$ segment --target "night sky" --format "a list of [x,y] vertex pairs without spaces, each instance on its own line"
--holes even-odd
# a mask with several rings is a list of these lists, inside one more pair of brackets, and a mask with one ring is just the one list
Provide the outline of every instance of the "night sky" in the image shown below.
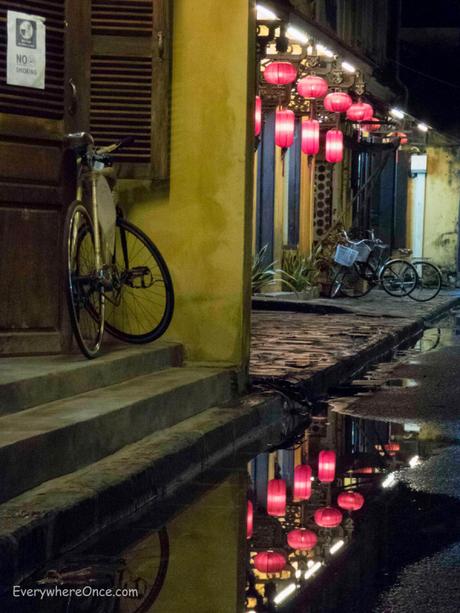
[[[425,2],[418,0],[402,0],[402,24],[400,62],[400,78],[409,89],[409,111],[421,119],[444,131],[460,136],[460,70],[458,66],[460,54],[460,0],[438,0],[434,2]],[[412,36],[410,41],[404,28],[418,28],[418,41]],[[435,32],[425,28],[436,28]],[[459,28],[456,33],[452,28]]]

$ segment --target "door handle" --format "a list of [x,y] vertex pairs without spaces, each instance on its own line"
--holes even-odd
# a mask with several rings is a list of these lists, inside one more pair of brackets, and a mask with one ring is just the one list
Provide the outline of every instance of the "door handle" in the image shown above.
[[71,92],[70,102],[67,110],[68,110],[69,115],[73,116],[76,112],[77,108],[78,97],[77,96],[77,88],[72,78],[68,79],[68,84],[70,88]]

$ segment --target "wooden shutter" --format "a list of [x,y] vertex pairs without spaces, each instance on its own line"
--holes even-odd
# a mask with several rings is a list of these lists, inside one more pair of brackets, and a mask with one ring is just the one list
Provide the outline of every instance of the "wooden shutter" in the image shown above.
[[[4,113],[52,119],[62,119],[64,115],[64,35],[65,13],[65,0],[0,0],[0,113]],[[45,86],[44,90],[6,85],[7,45],[7,9],[41,16],[45,18],[46,34],[46,61]]]
[[91,0],[91,29],[92,49],[90,63],[89,128],[98,144],[108,144],[126,136],[134,136],[135,142],[121,151],[115,159],[119,164],[119,176],[123,178],[149,178],[157,180],[165,179],[167,175],[169,72],[169,57],[167,46],[162,47],[162,40],[170,40],[167,34],[169,1],[163,0]]

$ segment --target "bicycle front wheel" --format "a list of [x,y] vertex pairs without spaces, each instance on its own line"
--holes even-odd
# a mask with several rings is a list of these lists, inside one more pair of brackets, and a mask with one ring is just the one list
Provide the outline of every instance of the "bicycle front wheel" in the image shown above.
[[436,297],[440,292],[442,284],[442,275],[438,268],[434,265],[425,261],[414,261],[412,264],[416,270],[417,274],[417,283],[415,288],[409,295],[409,297],[416,301],[423,302],[428,301]]
[[380,275],[380,279],[383,289],[390,295],[396,297],[402,297],[410,295],[416,286],[417,282],[417,273],[414,267],[407,261],[399,259],[395,259],[387,262],[383,267]]
[[358,298],[367,295],[371,290],[373,286],[374,271],[370,265],[366,263],[360,263],[359,265],[355,264],[349,268],[344,268],[338,272],[333,282],[331,289],[331,298],[339,294],[351,298]]
[[76,340],[82,353],[88,358],[94,358],[99,352],[101,345],[104,329],[104,309],[105,305],[103,288],[97,273],[94,240],[94,233],[92,220],[86,208],[81,202],[75,201],[70,206],[67,213],[64,229],[64,242],[63,246],[65,267],[65,289],[71,325]]
[[106,330],[115,337],[126,342],[137,343],[148,343],[160,337],[166,330],[172,318],[174,307],[174,295],[171,277],[166,264],[160,252],[150,239],[139,228],[118,216],[113,267],[113,290],[106,293],[106,307],[105,312]]

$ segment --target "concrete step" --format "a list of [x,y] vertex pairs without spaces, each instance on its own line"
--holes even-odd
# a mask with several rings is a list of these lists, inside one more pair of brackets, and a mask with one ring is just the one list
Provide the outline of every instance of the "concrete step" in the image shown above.
[[123,345],[111,346],[109,351],[95,360],[88,360],[78,354],[53,356],[0,358],[0,416],[96,389],[125,381],[131,378],[173,366],[180,366],[183,362],[183,347],[179,343],[165,342],[157,342],[153,344],[139,347]]
[[39,484],[92,463],[154,432],[167,428],[216,404],[222,404],[231,401],[236,391],[234,371],[203,366],[188,366],[181,368],[172,368],[141,376],[119,383],[0,417],[0,502],[7,500]]
[[[154,514],[156,504],[164,503],[182,488],[187,488],[215,464],[235,455],[237,451],[244,448],[247,459],[266,448],[267,442],[274,444],[280,442],[282,418],[284,413],[283,400],[276,394],[250,395],[230,407],[214,406],[173,426],[145,437],[90,465],[42,484],[0,505],[0,597],[3,591],[11,592],[10,585],[18,583],[28,575],[51,560],[94,537],[99,532],[125,521],[132,521],[134,515],[148,505]],[[254,447],[254,452],[247,454],[248,446]],[[292,428],[296,427],[298,422],[292,421]]]

